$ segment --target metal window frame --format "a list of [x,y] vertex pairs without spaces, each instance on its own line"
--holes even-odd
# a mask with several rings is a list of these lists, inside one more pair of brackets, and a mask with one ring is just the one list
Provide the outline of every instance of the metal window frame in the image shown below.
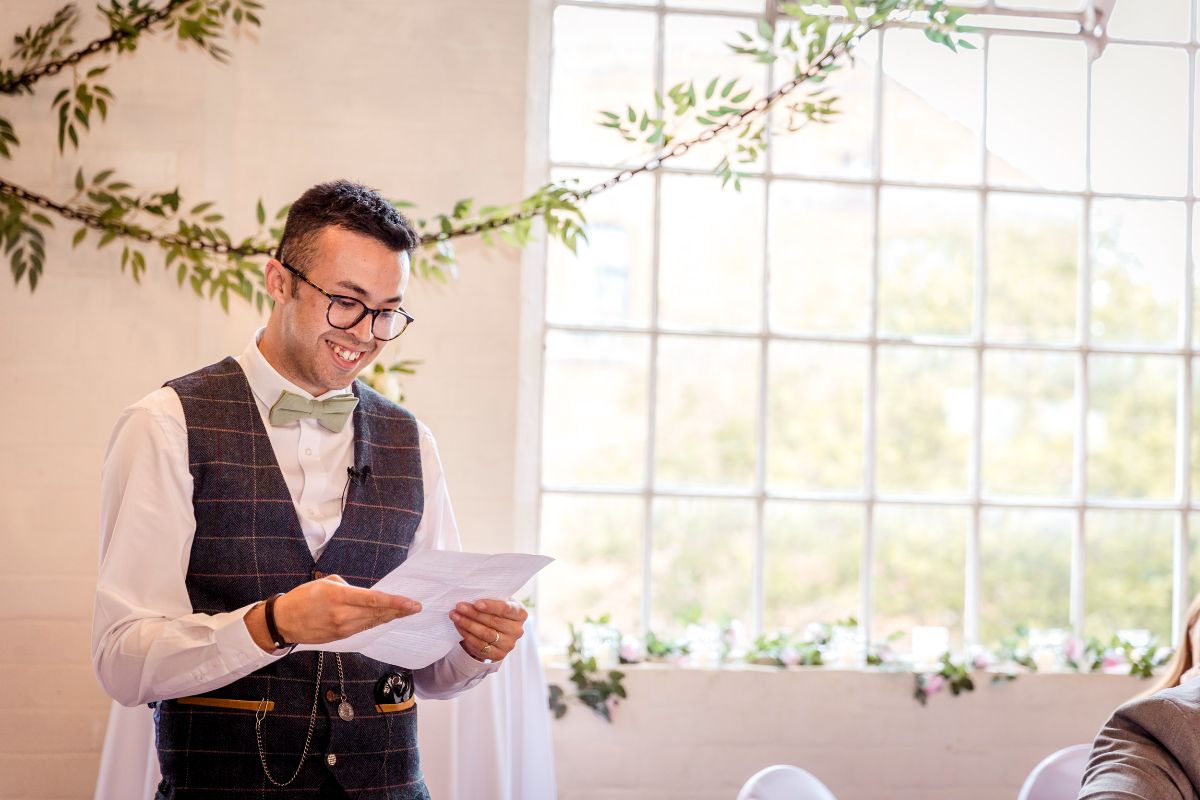
[[[544,396],[544,347],[539,348],[536,372],[539,453],[531,461],[537,488],[532,517],[539,532],[542,498],[555,494],[641,497],[643,507],[642,564],[642,626],[649,631],[653,605],[652,569],[655,499],[741,499],[754,501],[752,631],[762,632],[764,608],[765,511],[768,500],[857,504],[864,513],[858,613],[868,647],[873,627],[876,508],[895,505],[942,506],[969,509],[971,522],[966,534],[963,619],[965,645],[980,643],[981,581],[980,537],[982,512],[989,508],[1074,511],[1068,617],[1076,635],[1083,635],[1085,622],[1086,516],[1092,510],[1174,511],[1172,615],[1173,639],[1180,637],[1188,603],[1189,515],[1200,510],[1190,491],[1194,359],[1200,352],[1193,341],[1195,172],[1198,0],[1191,0],[1188,41],[1178,42],[1109,38],[1107,43],[1184,50],[1188,56],[1187,191],[1182,195],[1097,192],[1091,187],[1094,58],[1089,58],[1086,72],[1085,182],[1082,190],[1059,190],[990,185],[988,170],[988,71],[991,40],[996,37],[1048,38],[1079,41],[1082,34],[989,26],[981,29],[981,112],[979,137],[980,181],[968,184],[890,180],[882,175],[883,35],[875,39],[871,177],[861,179],[776,172],[768,149],[755,179],[764,182],[763,242],[769,244],[771,184],[776,181],[870,188],[873,226],[867,327],[862,335],[783,334],[770,331],[770,249],[764,246],[759,332],[683,329],[659,323],[659,298],[662,174],[709,175],[706,169],[666,166],[654,173],[650,310],[647,325],[582,325],[548,321],[543,290],[525,314],[536,314],[541,326],[541,346],[551,332],[640,334],[648,337],[647,440],[642,485],[576,485],[547,481],[541,471],[541,407]],[[661,486],[656,483],[658,355],[661,336],[757,340],[760,354],[754,482],[751,489],[714,490]],[[863,485],[861,491],[778,492],[766,488],[766,452],[770,345],[771,341],[864,345],[868,355],[864,398]],[[880,198],[887,188],[947,189],[971,192],[978,197],[972,331],[969,337],[897,336],[879,333]],[[974,353],[973,412],[967,493],[955,495],[908,495],[880,493],[876,477],[879,349],[889,345],[970,350]],[[1090,342],[1092,205],[1095,199],[1183,201],[1186,210],[1185,273],[1178,346],[1110,346]],[[985,336],[988,265],[987,230],[989,199],[993,193],[1078,198],[1082,205],[1075,341],[1058,343],[988,341]],[[986,495],[982,486],[984,362],[987,351],[1074,354],[1076,422],[1071,497],[1014,497]],[[1177,359],[1175,498],[1171,500],[1104,499],[1088,497],[1087,476],[1088,449],[1089,361],[1092,355],[1166,355]],[[581,0],[540,0],[541,12],[551,16],[558,7],[655,13],[655,89],[664,92],[666,18],[687,15],[753,20],[761,13],[670,7],[661,0],[652,5]],[[990,0],[971,14],[1078,21],[1083,13],[1005,9]],[[547,169],[602,169],[621,165],[545,160]],[[544,129],[549,122],[548,105],[540,109],[537,124]],[[536,253],[544,285],[545,250]],[[767,3],[769,19],[775,17],[774,4]],[[768,89],[775,68],[768,68]]]

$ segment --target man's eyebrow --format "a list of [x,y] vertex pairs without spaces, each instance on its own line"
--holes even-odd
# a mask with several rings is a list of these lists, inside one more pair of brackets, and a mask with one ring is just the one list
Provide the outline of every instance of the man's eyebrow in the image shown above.
[[[365,298],[369,296],[368,292],[360,286],[353,282],[348,280],[342,280],[337,283],[336,286],[347,290]],[[388,305],[399,304],[402,300],[402,296],[394,296],[383,301],[383,305]]]

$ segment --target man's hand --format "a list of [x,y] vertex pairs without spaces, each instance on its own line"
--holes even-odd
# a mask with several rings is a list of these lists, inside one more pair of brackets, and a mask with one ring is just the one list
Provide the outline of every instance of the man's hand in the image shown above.
[[[416,613],[422,608],[419,602],[400,596],[349,585],[339,576],[330,576],[304,583],[279,598],[274,605],[275,622],[281,636],[290,643],[318,644],[338,640],[390,621]],[[257,606],[245,618],[246,625],[255,641],[263,650],[269,652],[275,649],[266,627],[264,610]]]
[[483,599],[471,604],[460,602],[450,616],[462,638],[461,645],[468,654],[481,661],[501,661],[515,648],[517,640],[521,638],[528,611],[516,600]]

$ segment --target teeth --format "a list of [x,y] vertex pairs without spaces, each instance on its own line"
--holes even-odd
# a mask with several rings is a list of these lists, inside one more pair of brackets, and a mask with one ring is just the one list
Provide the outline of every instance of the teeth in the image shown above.
[[336,345],[331,345],[336,355],[348,361],[356,361],[362,356],[361,352],[347,350]]

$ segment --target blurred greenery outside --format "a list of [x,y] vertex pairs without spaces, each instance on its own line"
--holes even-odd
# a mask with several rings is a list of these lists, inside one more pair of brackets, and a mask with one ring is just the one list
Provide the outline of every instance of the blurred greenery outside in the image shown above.
[[[798,177],[750,178],[736,194],[709,176],[662,174],[656,236],[653,180],[632,181],[587,206],[592,238],[576,257],[551,244],[547,273],[541,550],[560,559],[540,580],[539,605],[544,638],[556,642],[568,623],[607,612],[625,633],[643,632],[643,594],[649,569],[649,626],[660,635],[678,635],[688,623],[752,619],[759,489],[767,493],[762,508],[762,629],[768,632],[858,615],[869,505],[862,500],[874,483],[872,640],[922,624],[948,627],[954,644],[962,644],[967,550],[973,527],[971,464],[979,447],[980,639],[993,647],[1016,626],[1067,629],[1076,510],[1018,506],[1086,500],[1176,502],[1177,407],[1185,356],[1082,352],[1077,307],[1083,250],[1091,264],[1087,338],[1100,348],[1180,348],[1187,224],[1184,201],[1096,199],[1021,190],[1082,190],[1082,128],[1066,119],[1058,144],[1053,131],[1020,128],[1017,78],[984,71],[981,55],[927,51],[902,30],[864,49],[858,68],[831,80],[842,95],[843,120],[777,140],[774,171]],[[579,96],[631,98],[646,90],[653,62],[653,13],[562,7],[556,12],[550,147],[556,163],[605,165],[632,156],[582,122]],[[1085,636],[1142,628],[1169,642],[1174,532],[1184,511],[1089,508],[1083,512]],[[1086,57],[1079,42],[993,38],[996,64],[1063,67],[1047,77],[1049,99],[1027,113],[1056,113],[1052,99],[1083,91]],[[989,190],[896,186],[894,182],[978,183],[980,126],[969,121],[988,81]],[[586,66],[568,49],[618,28],[639,45]],[[1091,181],[1112,191],[1156,191],[1122,183],[1128,167],[1099,144]],[[878,123],[882,142],[877,214],[872,186],[832,182],[872,176],[872,129]],[[877,52],[883,51],[884,101],[879,122],[871,114]],[[1098,107],[1133,90],[1099,72]],[[1086,446],[1086,497],[1073,474],[1077,448]],[[555,330],[555,325],[632,327],[629,333]],[[1192,533],[1190,576],[1200,576],[1200,536]],[[553,176],[594,177],[591,171],[562,165]],[[871,297],[877,300],[878,345],[870,338]],[[872,287],[872,243],[878,235],[878,284]],[[1057,173],[1045,169],[1058,151],[1071,154]],[[869,417],[876,425],[875,452],[867,453]],[[986,259],[986,281],[976,285],[978,257]],[[873,358],[876,381],[873,407],[867,407]],[[979,364],[972,343],[977,335],[986,343]],[[671,332],[652,337],[652,322]],[[983,415],[974,441],[976,404]],[[991,498],[1019,507],[988,507]]]

